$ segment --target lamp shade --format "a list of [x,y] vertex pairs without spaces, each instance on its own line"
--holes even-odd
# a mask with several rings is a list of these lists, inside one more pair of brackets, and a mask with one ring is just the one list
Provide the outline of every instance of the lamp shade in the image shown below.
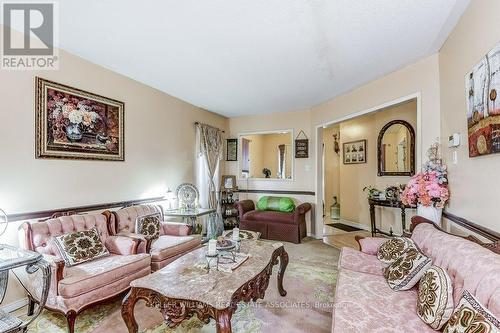
[[167,200],[172,200],[176,198],[176,197],[175,193],[170,190],[170,188],[168,188],[166,193],[165,194],[164,198]]

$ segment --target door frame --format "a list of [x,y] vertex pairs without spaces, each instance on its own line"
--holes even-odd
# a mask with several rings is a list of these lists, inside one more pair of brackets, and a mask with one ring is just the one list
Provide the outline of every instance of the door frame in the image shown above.
[[[331,125],[349,120],[365,115],[379,111],[386,108],[404,103],[411,100],[416,99],[417,109],[416,148],[415,152],[416,156],[416,170],[418,170],[422,162],[422,147],[421,143],[422,139],[422,128],[421,123],[422,119],[421,92],[417,92],[387,102],[373,107],[328,121],[315,126],[315,134],[316,138],[315,143],[316,169],[316,178],[315,182],[316,196],[316,207],[322,207],[324,199],[323,185],[324,173],[322,159],[323,161],[323,151],[322,147],[323,141],[323,129]],[[320,239],[323,238],[323,209],[316,209],[315,216],[314,230],[313,232],[316,238]]]

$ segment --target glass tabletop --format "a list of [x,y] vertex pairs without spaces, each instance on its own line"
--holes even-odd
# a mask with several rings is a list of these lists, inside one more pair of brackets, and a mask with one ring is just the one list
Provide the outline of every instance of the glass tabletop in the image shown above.
[[166,210],[163,215],[166,216],[175,216],[190,217],[194,217],[215,213],[216,209],[199,208],[197,209],[178,209]]
[[21,249],[10,245],[4,244],[0,244],[0,271],[17,267],[30,264],[38,261],[42,256],[41,254],[31,251]]

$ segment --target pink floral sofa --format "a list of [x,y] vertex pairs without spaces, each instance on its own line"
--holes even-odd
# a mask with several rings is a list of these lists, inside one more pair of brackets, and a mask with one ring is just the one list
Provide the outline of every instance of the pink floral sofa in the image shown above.
[[[51,310],[62,313],[66,316],[70,333],[74,333],[74,325],[77,314],[90,306],[111,298],[123,292],[128,289],[131,281],[151,273],[151,262],[149,254],[137,254],[138,241],[131,238],[111,235],[114,231],[112,225],[108,225],[107,217],[102,214],[84,214],[58,217],[35,223],[24,222],[20,229],[20,241],[23,248],[43,254],[45,260],[50,263],[52,273],[48,298],[45,307]],[[66,267],[58,249],[54,243],[53,238],[64,234],[96,228],[103,243],[111,255],[69,267]],[[19,270],[16,275],[22,284],[26,286],[29,292],[30,306],[31,312],[35,301],[39,300],[42,278],[36,276],[29,279]]]
[[[339,333],[401,333],[414,333],[435,332],[416,315],[417,290],[418,285],[409,291],[395,291],[391,290],[382,274],[383,265],[376,257],[377,248],[388,239],[368,237],[359,240],[361,251],[344,247],[341,252],[333,314],[332,332]],[[440,230],[431,222],[420,217],[413,217],[412,222],[412,239],[424,254],[432,259],[434,264],[446,269],[452,280],[454,304],[457,305],[463,290],[467,290],[472,294],[498,318],[500,314],[500,255],[485,247],[467,239],[449,234]]]
[[140,241],[138,253],[145,253],[149,251],[151,258],[151,267],[153,271],[159,270],[182,255],[193,250],[201,245],[201,235],[190,235],[191,227],[183,223],[161,222],[160,237],[152,242],[148,250],[146,240],[140,235],[135,233],[135,224],[137,217],[159,212],[162,216],[162,211],[160,207],[155,205],[133,205],[114,212],[110,215],[106,212],[109,216],[110,220],[110,224],[115,226],[117,235],[127,236]]

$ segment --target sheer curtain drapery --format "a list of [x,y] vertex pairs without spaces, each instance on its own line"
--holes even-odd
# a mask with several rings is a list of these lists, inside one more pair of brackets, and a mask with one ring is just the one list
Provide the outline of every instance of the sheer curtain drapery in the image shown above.
[[198,163],[198,178],[197,183],[200,190],[200,199],[201,203],[206,203],[207,207],[217,209],[217,213],[209,217],[206,229],[208,238],[212,238],[222,234],[223,230],[223,224],[221,215],[219,211],[218,203],[218,199],[220,172],[220,161],[223,157],[223,147],[222,130],[205,124],[197,123],[196,126],[197,131]]

